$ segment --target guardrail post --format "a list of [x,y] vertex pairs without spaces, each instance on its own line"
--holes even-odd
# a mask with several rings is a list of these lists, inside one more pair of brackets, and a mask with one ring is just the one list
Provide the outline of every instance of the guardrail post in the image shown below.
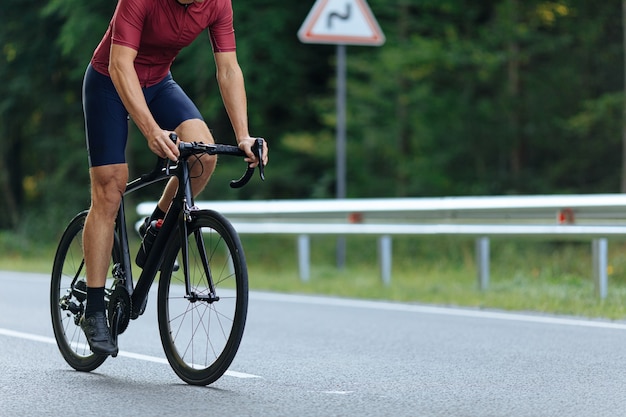
[[310,237],[307,235],[298,235],[298,257],[299,273],[301,281],[308,282],[310,278]]
[[608,274],[607,270],[608,266],[608,240],[604,238],[593,239],[592,244],[593,271],[596,293],[601,299],[605,299],[607,297],[608,289]]
[[478,281],[478,285],[480,290],[485,290],[489,287],[490,273],[490,241],[488,237],[481,237],[476,239],[476,257]]
[[379,255],[379,259],[381,278],[384,285],[388,286],[391,282],[392,258],[392,239],[389,235],[379,236],[378,243]]

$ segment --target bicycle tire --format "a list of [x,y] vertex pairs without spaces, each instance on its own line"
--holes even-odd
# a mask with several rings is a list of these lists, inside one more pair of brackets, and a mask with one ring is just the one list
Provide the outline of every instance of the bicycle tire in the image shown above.
[[[99,355],[92,352],[87,341],[84,333],[79,324],[79,320],[84,311],[84,299],[78,298],[72,288],[72,282],[83,282],[86,290],[86,274],[84,264],[82,232],[88,211],[83,211],[74,217],[66,228],[59,243],[55,257],[51,276],[50,301],[52,325],[57,345],[65,361],[75,370],[89,372],[97,368],[107,359],[108,355]],[[114,245],[113,254],[120,254],[117,238]],[[110,267],[107,282],[107,287],[112,285],[112,276]],[[115,255],[112,255],[112,265],[116,262]],[[72,309],[67,307],[72,303]]]
[[[194,213],[194,220],[188,225],[189,273],[190,289],[197,294],[206,295],[210,293],[206,273],[202,264],[202,247],[204,246],[210,274],[213,280],[216,295],[221,298],[213,302],[186,299],[183,261],[180,256],[181,239],[173,239],[165,253],[159,283],[157,310],[160,335],[165,354],[174,372],[185,382],[192,385],[210,385],[225,373],[235,357],[243,335],[247,315],[248,297],[248,277],[244,252],[238,235],[228,220],[217,212],[209,210],[202,210]],[[178,257],[179,268],[175,272],[173,266]],[[196,236],[201,236],[201,243],[196,242]]]

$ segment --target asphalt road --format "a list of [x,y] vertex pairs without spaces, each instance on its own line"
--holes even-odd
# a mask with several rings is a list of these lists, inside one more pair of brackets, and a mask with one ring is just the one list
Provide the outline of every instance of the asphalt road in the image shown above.
[[626,323],[580,320],[573,318],[432,307],[427,306],[252,292],[248,320],[243,342],[229,373],[209,387],[191,387],[179,380],[166,363],[157,333],[155,296],[151,297],[146,314],[134,322],[120,338],[120,356],[108,360],[93,373],[77,373],[64,362],[55,345],[49,317],[47,275],[0,272],[0,416],[8,416],[289,416],[516,416],[626,416]]

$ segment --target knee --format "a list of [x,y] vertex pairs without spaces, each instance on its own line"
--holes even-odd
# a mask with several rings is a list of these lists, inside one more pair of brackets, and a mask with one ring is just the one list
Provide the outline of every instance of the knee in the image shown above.
[[109,218],[114,219],[117,213],[126,185],[126,174],[123,172],[110,172],[107,174],[100,173],[97,175],[92,175],[91,192],[91,210],[102,216]]
[[117,186],[109,185],[104,186],[100,185],[98,186],[92,187],[91,208],[94,211],[109,218],[113,218],[116,216],[121,200],[123,193]]
[[210,177],[214,170],[216,166],[217,162],[217,155],[206,155],[206,154],[195,160],[192,160],[190,165],[192,176],[197,178],[201,178],[206,180]]
[[214,143],[214,139],[206,123],[200,119],[190,119],[181,123],[175,130],[180,140],[189,142],[194,141],[206,143]]

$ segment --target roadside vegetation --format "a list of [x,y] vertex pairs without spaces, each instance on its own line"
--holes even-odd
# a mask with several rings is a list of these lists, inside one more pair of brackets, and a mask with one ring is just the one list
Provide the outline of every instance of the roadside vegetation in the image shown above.
[[[347,55],[347,198],[380,198],[613,193],[626,192],[624,27],[626,8],[619,2],[588,0],[504,0],[482,1],[438,0],[367,0],[387,39],[383,47],[349,47]],[[81,98],[83,73],[117,5],[115,0],[1,0],[0,11],[0,151],[0,268],[49,273],[58,236],[74,213],[89,206],[89,180]],[[294,237],[244,236],[252,289],[341,296],[623,319],[626,294],[626,244],[610,243],[609,297],[601,301],[594,292],[589,244],[492,240],[491,284],[487,292],[477,290],[473,240],[395,237],[392,284],[386,288],[379,279],[375,238],[348,238],[346,268],[336,269],[333,237],[313,238],[311,280],[303,284],[298,277]],[[238,58],[246,77],[251,134],[266,137],[271,148],[265,183],[232,190],[227,183],[241,173],[241,164],[222,160],[202,198],[220,200],[307,199],[333,198],[336,194],[336,46],[303,44],[296,34],[315,1],[233,0]],[[209,36],[202,36],[177,57],[171,72],[197,105],[219,143],[235,143],[232,128],[220,98]],[[138,130],[131,125],[127,150],[131,179],[153,168],[155,159]],[[160,191],[144,189],[125,202],[129,208],[141,201],[154,200]]]
[[[295,237],[282,236],[242,236],[248,263],[251,289],[289,293],[310,294],[439,305],[555,314],[620,320],[626,318],[626,243],[610,242],[608,298],[601,300],[596,294],[592,277],[591,250],[589,243],[558,243],[497,239],[492,240],[491,255],[490,286],[485,292],[478,289],[473,240],[452,238],[424,238],[398,237],[393,240],[394,259],[391,284],[387,287],[381,282],[376,249],[376,238],[347,237],[345,266],[339,270],[336,265],[335,247],[336,239],[332,237],[311,237],[311,276],[309,281],[303,283],[299,278]],[[0,269],[46,273],[50,272],[55,248],[51,245],[41,246],[5,233],[0,235]]]

